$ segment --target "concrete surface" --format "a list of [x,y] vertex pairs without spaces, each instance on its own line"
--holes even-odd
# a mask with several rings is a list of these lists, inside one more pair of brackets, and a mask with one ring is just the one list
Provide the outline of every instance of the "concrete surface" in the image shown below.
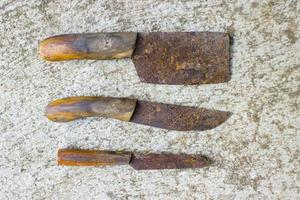
[[[300,6],[298,0],[260,1],[187,1],[155,1],[151,0],[139,1],[61,1],[33,1],[1,0],[0,7],[1,21],[0,78],[0,199],[257,199],[299,199],[300,191],[300,100],[299,13]],[[229,83],[210,85],[188,86],[174,86],[145,84],[140,82],[131,60],[107,61],[78,61],[49,63],[41,60],[37,54],[38,42],[45,37],[56,34],[82,32],[104,32],[107,31],[227,31],[233,36],[232,53],[232,77]],[[63,124],[49,122],[43,115],[43,108],[53,99],[77,95],[97,95],[131,97],[154,101],[211,108],[234,112],[233,116],[224,124],[212,130],[201,132],[184,132],[168,131],[105,119],[92,119]],[[91,149],[105,149],[149,152],[200,153],[208,156],[215,160],[214,166],[206,169],[154,171],[135,171],[128,166],[103,168],[72,168],[56,166],[56,149],[68,147]]]

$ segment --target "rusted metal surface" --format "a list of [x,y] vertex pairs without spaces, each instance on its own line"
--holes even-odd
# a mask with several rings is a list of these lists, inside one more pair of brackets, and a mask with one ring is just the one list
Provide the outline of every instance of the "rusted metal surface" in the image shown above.
[[69,149],[60,149],[57,154],[58,158],[58,164],[60,165],[73,166],[106,166],[117,165],[128,164],[131,159],[131,153],[125,152],[102,151],[83,150],[73,149],[75,150]]
[[230,78],[229,61],[229,36],[225,33],[201,32],[154,32],[150,33],[139,33],[137,38],[136,47],[132,58],[141,81],[149,83],[172,84],[197,84],[220,83],[228,81]]
[[118,119],[124,121],[129,121],[134,111],[136,103],[136,100],[132,99],[122,98],[117,98],[97,96],[98,97],[88,96],[82,96],[80,97],[72,97],[55,100],[48,105],[45,110],[45,115],[51,120],[57,122],[66,122],[85,117],[106,117]]
[[199,155],[185,155],[183,154],[179,155],[169,154],[134,154],[129,164],[135,169],[138,170],[144,170],[165,169],[172,169],[193,168],[200,168],[204,167],[209,166],[211,162],[207,157]]
[[193,130],[205,130],[214,128],[224,122],[230,117],[231,113],[229,112],[220,111],[208,109],[183,106],[157,103],[142,101],[137,101],[135,110],[130,121],[131,122],[162,128],[172,130],[186,131]]
[[111,59],[128,58],[132,55],[135,45],[137,33],[129,32],[113,32],[111,33],[97,33],[75,34],[58,35],[56,36],[50,37],[42,41],[39,46],[39,53],[42,58],[49,61],[73,60],[74,59]]

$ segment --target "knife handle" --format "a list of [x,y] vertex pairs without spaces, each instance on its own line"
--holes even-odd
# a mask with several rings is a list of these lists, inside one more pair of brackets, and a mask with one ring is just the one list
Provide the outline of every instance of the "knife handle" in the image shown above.
[[136,104],[137,100],[133,99],[121,98],[103,97],[99,96],[95,97],[91,96],[82,96],[80,97],[72,97],[60,99],[54,101],[47,105],[45,112],[46,117],[50,120],[57,122],[66,122],[81,118],[88,117],[105,117],[117,119],[123,121],[129,121],[134,111]]
[[131,157],[131,153],[125,152],[102,151],[93,150],[65,149],[60,149],[57,154],[58,160],[58,165],[71,166],[107,166],[118,165],[129,164]]
[[134,50],[137,34],[133,32],[113,32],[109,33],[97,33],[75,34],[71,34],[59,35],[47,38],[42,41],[39,46],[39,53],[42,58],[49,61],[58,61],[80,59],[91,59],[95,60],[127,58],[131,57]]

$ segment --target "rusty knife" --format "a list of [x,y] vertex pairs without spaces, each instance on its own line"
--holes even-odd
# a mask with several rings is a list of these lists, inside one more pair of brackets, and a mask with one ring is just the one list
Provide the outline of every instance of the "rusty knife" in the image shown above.
[[48,104],[45,110],[45,115],[51,120],[57,122],[66,122],[85,117],[105,117],[117,119],[123,121],[131,122],[165,129],[183,131],[198,130],[202,131],[214,128],[226,121],[232,113],[223,111],[185,106],[159,103],[144,101],[140,101],[135,99],[106,97],[98,96],[81,96],[79,97],[70,97],[56,100]]
[[212,163],[206,156],[198,155],[193,155],[179,154],[179,155],[167,153],[157,154],[153,153],[145,154],[138,153],[138,154],[126,152],[114,151],[83,150],[77,149],[60,149],[57,154],[58,160],[58,165],[69,166],[103,166],[124,165],[128,164],[137,170],[147,170],[170,169],[199,168],[206,167]]
[[161,84],[184,84],[188,85],[195,84],[203,84],[227,82],[230,78],[229,61],[229,53],[230,41],[228,33],[214,32],[155,32],[145,33],[123,32],[112,32],[108,33],[94,33],[58,35],[47,38],[40,43],[39,48],[39,53],[42,58],[49,61],[57,61],[77,59],[94,59],[98,60],[109,59],[132,58],[139,77],[142,82]]

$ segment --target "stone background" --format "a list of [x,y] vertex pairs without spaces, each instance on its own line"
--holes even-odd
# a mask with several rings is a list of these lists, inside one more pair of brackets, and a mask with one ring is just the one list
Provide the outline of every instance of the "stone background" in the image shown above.
[[[1,0],[0,5],[0,48],[0,183],[0,199],[180,199],[299,199],[300,191],[300,90],[299,23],[300,4],[298,0],[259,1],[238,0],[232,1],[203,1],[195,0],[175,1],[144,0],[97,1],[29,0],[25,1]],[[108,32],[111,31],[227,31],[232,35],[231,62],[232,79],[227,83],[211,85],[187,86],[153,85],[140,82],[131,60],[48,62],[42,61],[37,54],[37,47],[40,40],[55,34],[89,32]],[[48,102],[58,98],[77,95],[98,95],[122,97],[131,97],[152,101],[210,108],[234,112],[233,116],[224,124],[212,130],[201,132],[185,132],[169,131],[107,119],[96,118],[76,121],[64,124],[50,122],[44,116],[43,111]],[[199,153],[206,155],[215,160],[214,166],[205,169],[153,171],[136,171],[128,166],[96,168],[56,167],[56,149],[68,147],[91,149],[103,149],[148,152]]]

